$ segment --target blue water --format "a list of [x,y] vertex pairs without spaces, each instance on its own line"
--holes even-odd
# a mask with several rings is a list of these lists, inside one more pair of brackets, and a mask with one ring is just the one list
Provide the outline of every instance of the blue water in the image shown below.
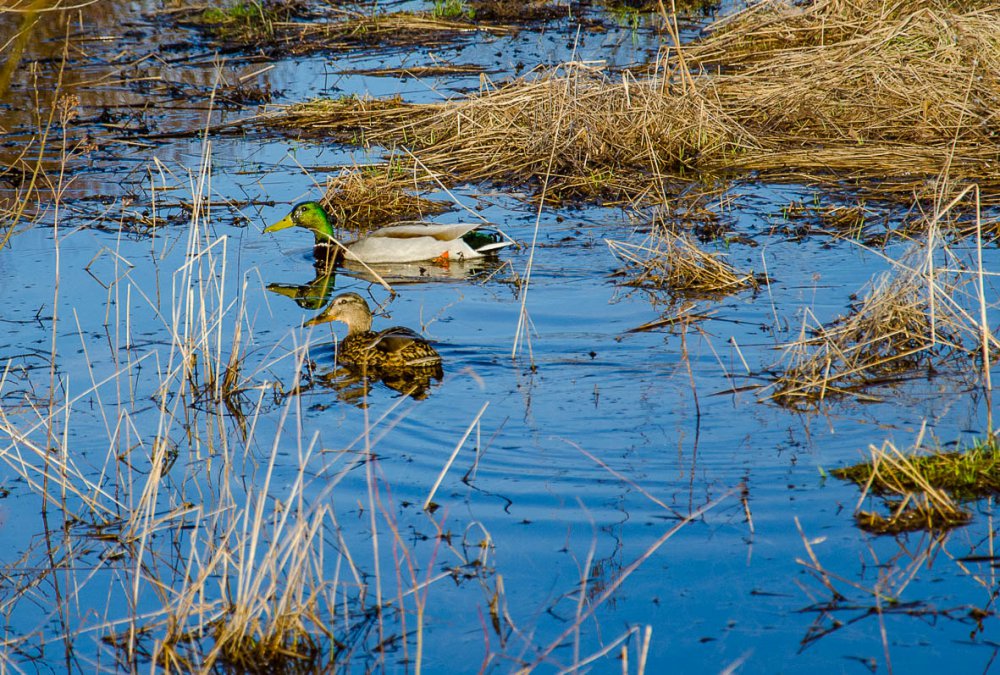
[[[319,570],[335,586],[337,605],[357,610],[352,564],[370,585],[375,575],[368,468],[377,479],[378,560],[385,596],[396,600],[398,555],[390,530],[396,527],[421,580],[462,565],[468,578],[436,580],[429,588],[424,620],[423,672],[508,672],[539,659],[542,672],[558,672],[635,628],[653,627],[646,672],[919,672],[987,670],[995,657],[991,613],[978,633],[970,608],[989,609],[995,580],[989,563],[959,558],[992,555],[992,503],[979,502],[973,523],[936,542],[926,534],[874,538],[853,526],[858,489],[828,477],[828,470],[859,460],[870,443],[911,444],[923,426],[944,444],[985,433],[987,400],[962,377],[948,374],[878,391],[880,403],[831,402],[808,414],[770,404],[756,389],[801,329],[804,309],[825,322],[846,311],[852,294],[889,265],[878,251],[817,235],[798,241],[767,233],[789,201],[810,201],[818,188],[744,181],[733,185],[727,226],[758,241],[721,248],[737,268],[772,275],[772,286],[697,305],[713,317],[682,327],[629,333],[670,310],[670,297],[618,285],[611,273],[621,267],[604,240],[642,241],[633,213],[593,206],[542,209],[499,186],[460,186],[455,195],[524,245],[501,254],[508,266],[489,279],[400,284],[398,297],[348,273],[336,276],[336,292],[352,290],[388,307],[375,326],[406,325],[434,340],[446,373],[425,400],[412,400],[377,382],[360,398],[322,386],[288,397],[304,357],[328,372],[339,325],[301,326],[314,312],[266,290],[268,282],[306,283],[313,277],[306,232],[260,233],[296,201],[319,197],[329,167],[377,162],[381,155],[329,144],[254,135],[165,140],[150,148],[110,148],[75,176],[55,230],[51,214],[13,237],[0,256],[5,303],[3,352],[11,365],[2,390],[7,458],[33,445],[64,448],[83,477],[108,491],[109,520],[137,505],[155,438],[167,437],[180,454],[159,485],[155,515],[201,505],[202,517],[167,519],[145,546],[136,615],[154,618],[164,604],[149,577],[159,577],[176,590],[211,529],[267,483],[266,522],[276,518],[273,501],[334,512],[340,540],[327,520]],[[56,486],[46,541],[38,490],[5,465],[0,473],[4,584],[0,593],[12,661],[22,668],[65,669],[63,633],[73,633],[71,668],[82,671],[117,668],[100,636],[127,628],[135,558],[109,556],[138,546],[109,543],[77,523],[62,534]],[[437,53],[496,69],[495,81],[513,75],[514,66],[597,59],[620,65],[647,60],[659,44],[649,31],[612,30],[579,38],[575,22],[562,21],[505,38],[475,35]],[[336,75],[339,69],[408,64],[421,55],[395,51],[282,60],[267,76],[286,102],[351,92],[426,102],[478,87],[479,77],[407,79]],[[227,355],[241,325],[243,409],[253,428],[244,439],[234,415],[212,416],[213,404],[157,395],[160,383],[181,381],[171,335],[182,331],[186,317],[209,326],[204,352]],[[214,202],[250,200],[236,210],[214,205],[189,250],[189,217],[176,204],[191,198],[206,153],[212,164],[204,194]],[[357,644],[344,670],[407,668],[398,642],[380,660],[371,637]],[[118,232],[121,214],[153,209],[154,185],[158,213],[172,221],[151,235]],[[48,548],[74,562],[21,593],[19,572],[53,567]],[[50,377],[73,404],[45,426]],[[167,109],[156,112],[165,128],[200,125],[205,118]],[[420,509],[456,446],[471,427],[435,495],[433,514]],[[586,667],[592,672],[622,672],[617,648]],[[687,514],[711,506],[651,552],[651,547]],[[499,589],[503,637],[491,628],[490,600]],[[841,600],[810,569],[810,550],[829,574]],[[518,353],[511,356],[523,301],[529,321]],[[525,277],[538,216],[538,243],[527,287],[516,282]],[[201,283],[184,282],[185,265],[204,265]],[[50,375],[52,318],[57,298],[56,362]],[[835,619],[844,626],[806,645],[814,627],[831,628]],[[636,635],[628,640],[630,673],[639,661]],[[185,302],[185,283],[210,299]],[[359,459],[367,444],[379,459],[367,467]],[[883,615],[869,612],[881,583]],[[588,611],[575,646],[574,617]],[[64,620],[56,597],[73,595]],[[301,493],[295,488],[300,461],[305,464]],[[107,207],[87,198],[107,194]],[[71,494],[72,511],[87,512]]]

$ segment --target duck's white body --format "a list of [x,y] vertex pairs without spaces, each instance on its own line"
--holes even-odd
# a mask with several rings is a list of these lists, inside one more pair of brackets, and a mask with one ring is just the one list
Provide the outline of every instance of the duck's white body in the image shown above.
[[385,227],[372,232],[360,240],[346,245],[345,259],[372,264],[415,262],[439,259],[455,261],[482,258],[486,253],[511,245],[512,240],[490,243],[474,249],[461,238],[476,229],[480,225],[467,223],[443,224],[412,221]]

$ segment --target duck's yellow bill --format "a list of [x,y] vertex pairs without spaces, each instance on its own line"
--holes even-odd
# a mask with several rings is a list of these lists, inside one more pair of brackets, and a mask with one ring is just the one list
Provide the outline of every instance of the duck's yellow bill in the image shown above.
[[291,227],[295,224],[292,219],[290,214],[275,223],[267,227],[262,231],[265,233],[279,231]]

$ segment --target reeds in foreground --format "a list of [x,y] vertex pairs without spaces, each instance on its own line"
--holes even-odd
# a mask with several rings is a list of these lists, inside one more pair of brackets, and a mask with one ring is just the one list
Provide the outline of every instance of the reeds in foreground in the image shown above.
[[[537,663],[563,661],[568,669],[613,657],[634,658],[631,672],[643,672],[650,634],[630,625],[609,642],[592,639],[599,608],[674,533],[715,504],[708,504],[666,531],[630,565],[601,580],[608,590],[595,597],[585,579],[573,625],[554,639],[507,606],[502,576],[494,567],[492,538],[483,523],[448,520],[447,508],[437,513],[403,508],[382,474],[376,452],[395,442],[391,432],[412,399],[400,398],[377,420],[358,420],[354,430],[324,425],[324,448],[317,430],[305,429],[302,397],[285,397],[283,407],[275,404],[273,390],[295,390],[309,354],[307,348],[262,347],[244,303],[248,286],[233,282],[225,236],[217,236],[207,195],[212,171],[209,142],[199,168],[191,173],[192,210],[166,293],[149,292],[118,252],[108,292],[107,355],[91,351],[87,317],[75,317],[92,380],[71,390],[59,370],[47,400],[31,401],[23,393],[44,389],[50,375],[42,369],[17,375],[11,366],[0,381],[0,461],[17,480],[27,514],[41,504],[37,542],[5,572],[5,591],[0,606],[8,625],[0,647],[25,661],[55,648],[106,668],[179,672],[318,672],[387,669],[387,663],[404,663],[416,673],[425,668],[427,632],[455,630],[425,608],[455,602],[459,616],[490,615],[482,625],[482,663],[504,662],[531,670]],[[156,339],[134,341],[132,325]]]

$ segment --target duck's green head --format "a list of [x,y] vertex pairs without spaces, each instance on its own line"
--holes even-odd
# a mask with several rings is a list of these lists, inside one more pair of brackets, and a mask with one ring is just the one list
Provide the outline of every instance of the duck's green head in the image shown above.
[[333,233],[329,218],[323,207],[317,202],[312,201],[300,203],[294,206],[290,213],[280,220],[264,229],[265,233],[278,231],[295,226],[306,228],[314,233],[317,243],[328,240]]

